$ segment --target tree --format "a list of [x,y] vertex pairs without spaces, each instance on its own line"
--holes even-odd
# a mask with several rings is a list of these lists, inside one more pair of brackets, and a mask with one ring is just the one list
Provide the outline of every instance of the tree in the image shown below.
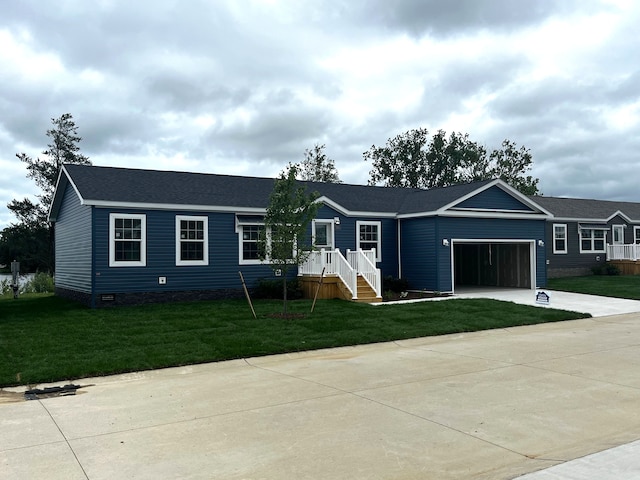
[[304,159],[299,166],[299,175],[301,180],[318,182],[335,183],[341,183],[333,160],[328,157],[325,153],[326,144],[315,144],[312,149],[306,149],[304,155]]
[[[19,153],[15,156],[27,165],[27,177],[33,179],[42,192],[38,196],[39,202],[35,203],[27,197],[22,200],[13,199],[6,207],[16,215],[19,223],[13,224],[2,232],[5,243],[17,241],[17,238],[31,238],[32,243],[40,251],[22,253],[21,255],[28,254],[36,264],[35,269],[45,269],[52,270],[54,261],[52,245],[53,239],[53,227],[48,224],[48,215],[60,170],[63,164],[91,164],[90,160],[79,152],[78,144],[82,139],[77,134],[77,128],[71,114],[65,113],[60,117],[51,119],[54,128],[47,130],[46,135],[51,139],[47,149],[43,151],[43,157],[34,159],[23,153]],[[0,263],[5,263],[14,259],[5,257],[7,251],[15,251],[14,247],[0,250]]]
[[265,227],[259,239],[259,255],[261,260],[268,263],[275,274],[282,276],[284,301],[283,306],[283,314],[287,316],[287,275],[293,266],[297,267],[307,259],[312,247],[307,244],[308,239],[307,232],[308,226],[317,213],[318,205],[315,201],[318,197],[317,193],[306,194],[306,188],[297,182],[298,165],[289,164],[287,168],[276,178],[265,217]]
[[448,138],[444,131],[440,130],[430,138],[428,130],[424,128],[418,128],[406,132],[388,140],[384,147],[373,146],[363,154],[365,161],[371,161],[373,166],[370,172],[370,186],[382,182],[385,186],[419,188],[431,188],[447,186],[458,183],[466,183],[495,178],[499,178],[525,194],[538,194],[538,179],[526,174],[531,168],[532,158],[530,151],[524,147],[518,149],[515,143],[508,140],[502,141],[502,148],[494,150],[488,155],[485,147],[469,139],[469,135],[453,132]]

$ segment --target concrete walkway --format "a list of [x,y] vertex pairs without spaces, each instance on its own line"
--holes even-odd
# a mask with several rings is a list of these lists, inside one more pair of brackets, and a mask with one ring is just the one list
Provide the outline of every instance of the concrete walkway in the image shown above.
[[590,478],[609,479],[640,479],[640,313],[564,322],[215,363],[74,381],[83,386],[76,395],[23,402],[20,389],[0,392],[0,478],[92,479],[507,479],[553,467],[524,478],[531,480]]

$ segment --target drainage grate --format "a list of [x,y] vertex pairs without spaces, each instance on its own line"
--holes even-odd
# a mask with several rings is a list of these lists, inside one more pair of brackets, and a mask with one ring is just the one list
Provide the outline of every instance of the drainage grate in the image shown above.
[[62,386],[48,387],[41,389],[33,389],[25,391],[24,394],[26,400],[35,400],[54,397],[63,396],[75,395],[77,390],[84,387],[82,385],[69,384]]

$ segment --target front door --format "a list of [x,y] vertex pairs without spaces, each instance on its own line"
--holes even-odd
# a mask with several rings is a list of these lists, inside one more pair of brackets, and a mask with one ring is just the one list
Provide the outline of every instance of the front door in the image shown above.
[[616,245],[620,245],[624,244],[624,226],[622,225],[614,225],[612,226],[612,230],[613,244]]
[[334,246],[333,221],[316,220],[313,224],[313,232],[314,246],[318,249],[333,250]]

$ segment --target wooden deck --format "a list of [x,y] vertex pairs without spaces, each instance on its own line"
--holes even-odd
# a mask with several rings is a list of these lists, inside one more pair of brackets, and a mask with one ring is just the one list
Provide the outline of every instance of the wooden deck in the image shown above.
[[640,261],[636,260],[637,261],[631,260],[611,260],[607,263],[617,266],[620,269],[621,275],[640,275]]
[[[357,298],[353,299],[351,293],[343,283],[338,276],[324,276],[318,295],[318,299],[333,299],[335,298],[362,303],[378,303],[382,301],[381,297],[376,297],[375,291],[371,288],[363,277],[359,275],[357,279]],[[320,275],[304,275],[300,277],[304,298],[314,298],[320,279]]]

